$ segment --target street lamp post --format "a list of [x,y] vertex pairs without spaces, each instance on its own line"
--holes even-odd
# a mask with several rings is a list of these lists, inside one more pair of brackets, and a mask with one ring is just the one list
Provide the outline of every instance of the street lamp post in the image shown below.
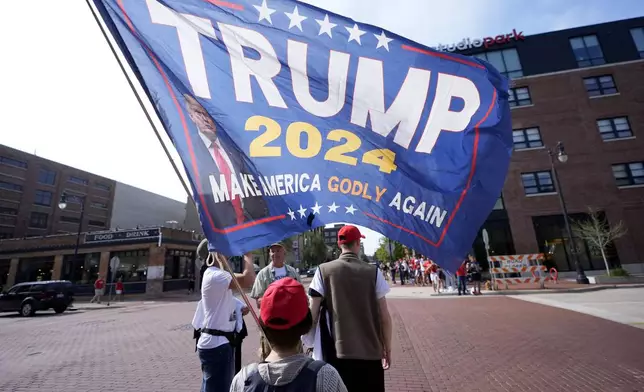
[[574,262],[577,275],[576,280],[578,284],[589,284],[589,281],[580,262],[577,254],[568,214],[566,205],[562,189],[560,185],[558,174],[555,164],[555,155],[559,162],[566,163],[568,159],[568,155],[566,153],[562,142],[558,142],[554,149],[548,149],[552,171],[563,215],[565,228],[570,242],[570,252]]
[[[78,253],[81,233],[82,229],[82,223],[85,211],[84,207],[85,199],[79,197],[78,199],[80,202],[81,209],[79,222],[77,235],[75,248],[74,253],[74,261],[76,261]],[[68,203],[67,198],[67,194],[63,193],[60,200],[58,205],[61,210],[65,210]]]

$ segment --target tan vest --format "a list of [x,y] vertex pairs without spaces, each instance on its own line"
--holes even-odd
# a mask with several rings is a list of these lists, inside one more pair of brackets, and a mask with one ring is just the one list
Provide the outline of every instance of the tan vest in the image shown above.
[[337,357],[343,359],[380,360],[383,354],[382,335],[378,301],[376,297],[376,280],[378,272],[377,267],[361,261],[354,253],[344,253],[336,260],[319,265],[324,285],[324,298],[329,311],[331,334],[334,338]]

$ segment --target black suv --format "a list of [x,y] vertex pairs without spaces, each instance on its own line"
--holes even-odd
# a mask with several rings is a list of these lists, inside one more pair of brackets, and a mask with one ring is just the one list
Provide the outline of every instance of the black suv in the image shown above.
[[37,311],[52,309],[57,313],[62,313],[73,303],[73,287],[71,281],[58,280],[60,281],[49,281],[27,282],[17,284],[7,291],[0,294],[0,312],[11,312],[16,311],[25,317],[33,316]]

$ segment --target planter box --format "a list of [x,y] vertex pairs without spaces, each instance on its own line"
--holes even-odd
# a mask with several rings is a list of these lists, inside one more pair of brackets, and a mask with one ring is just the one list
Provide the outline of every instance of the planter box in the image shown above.
[[644,283],[644,277],[635,276],[621,277],[596,276],[590,276],[592,277],[588,277],[591,284],[635,284]]

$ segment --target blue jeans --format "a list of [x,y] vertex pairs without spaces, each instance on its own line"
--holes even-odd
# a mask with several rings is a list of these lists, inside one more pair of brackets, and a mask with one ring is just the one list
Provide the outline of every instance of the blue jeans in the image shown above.
[[212,349],[198,349],[198,353],[201,364],[203,378],[201,392],[229,392],[234,375],[234,350],[230,344],[225,344]]
[[460,293],[466,294],[467,290],[467,277],[465,276],[459,276],[457,277],[458,281],[458,292],[460,296],[462,294]]

